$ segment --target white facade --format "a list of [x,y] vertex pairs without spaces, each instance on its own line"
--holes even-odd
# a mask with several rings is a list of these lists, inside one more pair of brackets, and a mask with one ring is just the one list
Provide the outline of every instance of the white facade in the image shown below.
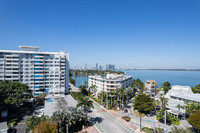
[[102,91],[103,91],[103,90],[107,92],[108,90],[108,92],[114,90],[116,90],[118,88],[127,88],[131,86],[132,81],[132,77],[130,76],[126,76],[122,74],[118,75],[119,74],[107,74],[106,77],[96,76],[89,76],[88,83],[88,85],[89,89],[92,85],[96,85],[97,86],[97,90],[96,94],[97,94]]
[[69,93],[68,83],[69,79],[69,56],[68,52],[38,52],[38,47],[23,46],[19,46],[21,49],[21,51],[1,50],[0,51],[0,81],[8,80],[9,81],[18,81],[22,83],[27,84],[32,91],[33,89],[33,95],[36,96],[45,91],[46,91],[63,94]]
[[[188,100],[189,102],[193,102],[200,103],[200,94],[196,94],[192,92],[191,88],[188,86],[184,86],[174,85],[168,92],[165,97],[168,98],[169,105],[170,111],[174,112],[178,112],[179,111],[177,107],[178,104],[182,106],[186,105],[185,104],[185,101]],[[182,113],[185,113],[185,109],[180,109],[181,114]]]

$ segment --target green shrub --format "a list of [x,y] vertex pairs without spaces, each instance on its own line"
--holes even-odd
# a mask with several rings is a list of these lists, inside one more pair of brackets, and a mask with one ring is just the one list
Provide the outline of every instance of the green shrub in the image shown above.
[[180,122],[178,121],[172,121],[172,124],[176,125],[180,125]]
[[45,98],[47,94],[43,93],[39,94],[37,97],[40,99],[44,99]]
[[158,120],[162,119],[162,116],[156,116],[157,121]]
[[143,132],[148,133],[153,133],[153,129],[147,127],[143,127],[142,130]]
[[[154,133],[154,129],[152,128],[147,127],[143,127],[142,130],[143,132],[148,133]],[[159,128],[155,128],[156,132],[164,132],[164,129]]]
[[123,116],[122,118],[128,122],[132,119],[128,116]]
[[9,121],[8,120],[7,126],[8,124],[8,128],[16,126],[17,122],[17,118],[13,119]]
[[96,101],[96,99],[93,95],[89,94],[88,96],[94,100]]

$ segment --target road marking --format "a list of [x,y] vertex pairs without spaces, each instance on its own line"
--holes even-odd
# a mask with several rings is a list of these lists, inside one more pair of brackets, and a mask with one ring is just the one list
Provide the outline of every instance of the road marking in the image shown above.
[[93,126],[95,126],[98,131],[98,132],[103,133],[104,131],[101,126],[97,123]]
[[18,123],[18,125],[23,125],[27,123],[25,122],[23,123]]
[[151,121],[149,120],[146,121],[151,123]]
[[98,113],[107,112],[105,110],[101,110],[99,111],[94,111],[88,114]]
[[126,129],[127,131],[135,133],[135,131],[127,125],[125,123],[121,122],[122,121],[118,119],[108,112],[105,113],[107,114],[113,118],[115,122],[116,122]]

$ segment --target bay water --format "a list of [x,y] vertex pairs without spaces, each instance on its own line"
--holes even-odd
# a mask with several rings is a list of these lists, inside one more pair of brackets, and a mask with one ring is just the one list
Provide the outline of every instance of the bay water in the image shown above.
[[[199,84],[200,84],[200,71],[174,71],[156,70],[123,70],[124,73],[125,71],[125,75],[132,76],[133,76],[133,79],[137,79],[137,78],[141,79],[145,84],[146,80],[156,80],[157,84],[157,87],[162,86],[162,84],[166,81],[170,82],[172,86],[173,85],[181,85],[193,87]],[[76,81],[76,87],[78,87],[83,84],[85,84],[85,81],[88,81],[88,77],[84,76],[79,76],[81,77],[71,77],[74,78]]]

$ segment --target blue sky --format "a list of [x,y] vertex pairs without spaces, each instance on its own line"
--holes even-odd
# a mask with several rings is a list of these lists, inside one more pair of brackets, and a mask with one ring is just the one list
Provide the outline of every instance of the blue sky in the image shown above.
[[49,0],[0,0],[0,49],[13,50],[18,50],[17,46],[22,45],[39,46],[41,51],[70,51],[70,63],[72,67],[76,65],[82,66],[86,63],[90,66],[95,66],[96,62],[103,65],[108,64],[115,64],[118,66],[124,66],[130,68],[200,68],[200,0],[62,0],[57,0],[53,1]]

